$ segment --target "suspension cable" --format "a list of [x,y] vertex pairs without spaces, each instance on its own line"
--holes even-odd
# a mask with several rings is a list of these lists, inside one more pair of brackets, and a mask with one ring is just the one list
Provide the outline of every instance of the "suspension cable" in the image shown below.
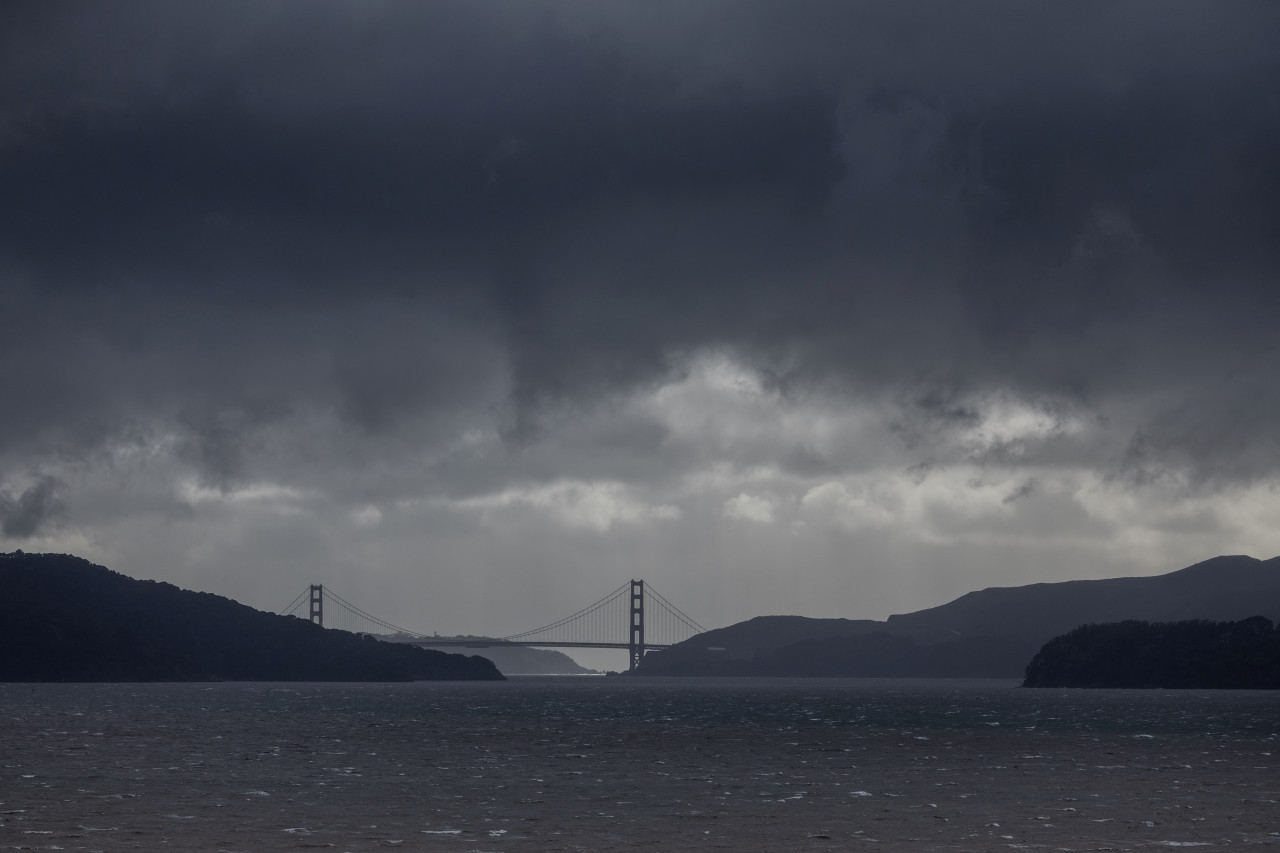
[[425,637],[425,634],[402,628],[372,615],[350,603],[326,587],[324,592],[348,611],[365,619],[381,627],[389,629],[395,632],[418,637]]
[[[605,609],[610,605],[623,601],[631,585],[628,581],[594,603],[560,619],[536,629],[499,638],[510,641],[532,641],[535,635],[562,629],[569,631],[569,638],[575,641],[587,641],[612,629],[615,619],[607,616]],[[648,618],[650,628],[647,640],[664,644],[680,641],[707,630],[646,583],[645,596],[657,606]],[[418,638],[427,638],[425,634],[400,627],[370,614],[340,596],[327,587],[323,587],[323,594],[340,607],[339,613],[345,613],[392,632]],[[289,616],[307,599],[312,590],[308,586],[281,612]],[[630,622],[630,605],[629,599],[620,620],[624,623]],[[566,639],[562,631],[558,639]]]
[[595,603],[557,621],[533,630],[506,636],[499,639],[516,640],[538,633],[560,627],[579,618],[583,617],[610,602],[610,600],[620,595],[629,588],[630,582],[624,584]]
[[646,583],[645,588],[646,592],[650,594],[656,599],[658,603],[681,621],[688,627],[695,629],[696,633],[704,633],[706,629],[670,602],[659,593],[650,585]]
[[293,601],[290,605],[279,612],[283,615],[291,615],[311,593],[309,588],[302,591]]

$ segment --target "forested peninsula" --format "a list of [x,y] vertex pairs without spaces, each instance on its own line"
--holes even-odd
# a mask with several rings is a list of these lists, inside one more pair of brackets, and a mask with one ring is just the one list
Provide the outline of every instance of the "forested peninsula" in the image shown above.
[[384,642],[343,631],[326,629],[302,619],[263,612],[221,596],[184,590],[164,582],[136,580],[71,555],[0,553],[0,682],[234,681],[379,681],[503,679],[502,675],[490,660]]
[[1161,624],[1132,620],[1117,623],[1084,625],[1048,642],[1027,666],[1023,687],[1280,689],[1280,632],[1267,617],[1258,616],[1234,622],[1212,622],[1204,619]]

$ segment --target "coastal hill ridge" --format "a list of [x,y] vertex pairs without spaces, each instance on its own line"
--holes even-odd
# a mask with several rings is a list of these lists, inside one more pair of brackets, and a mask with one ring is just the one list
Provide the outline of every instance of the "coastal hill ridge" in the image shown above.
[[635,675],[901,676],[1021,678],[1029,661],[1046,642],[1085,624],[1127,621],[1178,622],[1193,620],[1228,622],[1259,616],[1280,621],[1280,557],[1264,560],[1239,555],[1216,557],[1171,573],[1156,576],[1070,581],[984,589],[967,594],[940,606],[878,620],[814,619],[797,616],[762,616],[704,633],[668,649],[647,654]]
[[343,631],[326,629],[302,619],[263,612],[221,596],[184,590],[167,583],[135,579],[71,555],[0,553],[0,681],[110,682],[115,681],[330,681],[501,680],[503,676],[490,660],[384,642]]

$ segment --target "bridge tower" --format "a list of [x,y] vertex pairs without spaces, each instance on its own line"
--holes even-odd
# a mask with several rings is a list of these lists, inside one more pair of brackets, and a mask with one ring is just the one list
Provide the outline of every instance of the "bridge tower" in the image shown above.
[[644,636],[645,632],[644,619],[644,580],[632,580],[630,596],[629,663],[629,669],[634,670],[638,667],[645,652]]
[[311,622],[323,627],[323,585],[314,584],[309,587],[310,602],[309,617]]

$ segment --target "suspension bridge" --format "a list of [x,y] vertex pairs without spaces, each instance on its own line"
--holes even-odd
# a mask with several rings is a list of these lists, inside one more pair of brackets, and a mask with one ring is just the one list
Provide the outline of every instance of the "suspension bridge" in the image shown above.
[[442,639],[402,628],[370,614],[342,598],[324,585],[312,584],[281,612],[286,615],[306,615],[309,620],[323,627],[333,627],[360,633],[394,635],[395,641],[435,648],[458,646],[481,648],[501,645],[552,648],[589,648],[626,649],[629,654],[629,668],[634,670],[647,651],[667,648],[706,630],[642,580],[631,580],[594,603],[565,617],[535,629],[498,638]]

